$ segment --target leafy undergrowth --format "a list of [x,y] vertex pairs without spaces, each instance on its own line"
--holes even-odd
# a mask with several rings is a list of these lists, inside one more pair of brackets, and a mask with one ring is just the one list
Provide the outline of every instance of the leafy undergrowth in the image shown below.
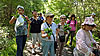
[[0,37],[0,56],[15,56],[16,54],[17,47],[16,44],[15,40],[17,40],[15,38],[11,39],[6,38],[4,39],[5,38],[1,39]]

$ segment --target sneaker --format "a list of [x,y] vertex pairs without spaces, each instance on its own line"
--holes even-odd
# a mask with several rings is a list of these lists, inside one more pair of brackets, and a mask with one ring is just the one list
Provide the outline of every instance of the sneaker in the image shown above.
[[41,48],[39,47],[35,48],[38,50],[41,50]]
[[72,47],[72,45],[69,45],[69,47]]
[[41,52],[41,48],[39,47],[37,47],[36,50],[36,52]]
[[56,56],[56,54],[54,55]]
[[69,46],[67,45],[67,44],[63,46],[65,47]]
[[32,54],[35,54],[35,50],[36,49],[32,48]]

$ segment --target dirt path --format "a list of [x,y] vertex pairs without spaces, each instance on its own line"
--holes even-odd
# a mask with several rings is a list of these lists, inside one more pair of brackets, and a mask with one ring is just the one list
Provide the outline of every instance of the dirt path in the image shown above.
[[[43,53],[42,52],[38,52],[36,49],[35,47],[35,49],[36,53],[34,54],[32,54],[32,53],[31,49],[32,51],[31,44],[32,44],[31,40],[28,40],[26,43],[25,49],[24,52],[24,56],[42,56]],[[64,47],[63,51],[62,52],[63,55],[61,56],[73,56],[72,53],[72,49],[68,48],[69,47]],[[58,56],[57,53],[56,56]],[[58,49],[57,51],[59,51]],[[37,48],[37,45],[36,46]]]

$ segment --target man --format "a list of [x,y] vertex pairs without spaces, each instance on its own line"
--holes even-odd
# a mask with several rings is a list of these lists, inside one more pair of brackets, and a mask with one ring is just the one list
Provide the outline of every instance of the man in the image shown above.
[[[54,42],[56,39],[56,34],[57,30],[56,32],[57,26],[53,21],[52,23],[54,15],[52,13],[48,13],[44,16],[46,17],[46,22],[44,22],[41,26],[42,40],[43,40],[42,44],[43,50],[43,56],[48,56],[48,52],[50,49],[50,56],[55,56],[54,47]],[[45,28],[46,30],[48,28],[52,30],[52,35],[51,36],[49,35],[47,34],[49,33],[45,32]]]
[[19,5],[17,7],[18,16],[17,17],[13,16],[11,20],[9,22],[10,24],[14,24],[12,23],[16,22],[15,25],[15,30],[16,36],[17,50],[16,56],[23,56],[23,50],[26,42],[27,36],[27,25],[29,22],[28,17],[24,15],[24,7]]
[[39,17],[41,20],[45,20],[44,19],[42,15],[42,13],[41,12]]
[[41,15],[43,14],[41,12],[39,17],[41,21],[42,19],[43,21],[44,22],[45,22],[45,18]]
[[[90,19],[92,19],[94,23],[94,20],[94,19],[96,15],[95,13],[92,13],[90,17]],[[92,30],[89,31],[94,32]]]
[[96,15],[95,13],[92,13],[90,17],[94,20],[94,19]]
[[[40,20],[37,16],[38,16],[37,11],[35,10],[32,13],[33,14],[33,17],[30,19],[31,20],[31,22],[28,28],[30,28],[31,37],[32,37],[32,53],[35,54],[35,44],[36,44],[36,42],[38,40],[38,51],[40,52],[40,42],[41,42],[41,24],[43,23],[43,20]],[[29,32],[28,35],[29,35]],[[31,27],[31,28],[30,28]]]

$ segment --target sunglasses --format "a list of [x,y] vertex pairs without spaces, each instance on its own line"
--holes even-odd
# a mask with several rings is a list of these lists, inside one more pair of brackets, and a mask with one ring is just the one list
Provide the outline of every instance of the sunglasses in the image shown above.
[[95,25],[86,25],[90,27],[95,27]]
[[65,18],[60,18],[63,19],[67,19]]
[[49,16],[47,17],[53,18],[55,16]]

